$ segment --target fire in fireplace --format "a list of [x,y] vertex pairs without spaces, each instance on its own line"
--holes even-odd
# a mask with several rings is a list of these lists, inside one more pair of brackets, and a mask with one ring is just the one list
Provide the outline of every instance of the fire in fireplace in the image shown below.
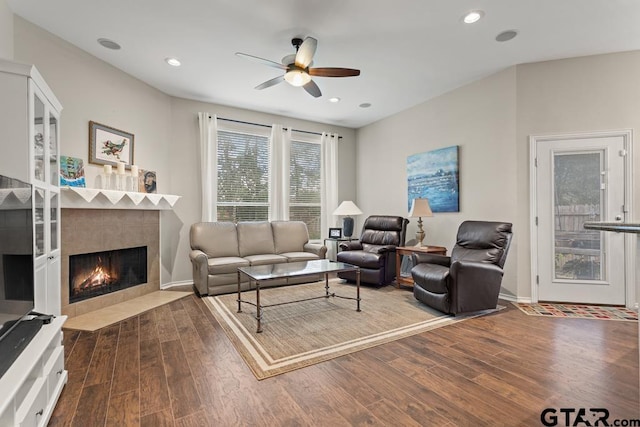
[[92,253],[73,255],[69,256],[69,302],[72,303],[146,283],[147,279],[147,246]]

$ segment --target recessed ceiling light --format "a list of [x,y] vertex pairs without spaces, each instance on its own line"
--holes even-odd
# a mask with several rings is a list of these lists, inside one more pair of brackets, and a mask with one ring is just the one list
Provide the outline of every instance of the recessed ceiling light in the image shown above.
[[507,30],[498,34],[495,39],[499,42],[503,42],[511,40],[516,37],[518,33],[517,30]]
[[333,98],[329,98],[329,102],[333,103],[337,103],[340,102],[341,99],[338,97],[331,97]]
[[165,62],[170,65],[175,67],[179,67],[181,64],[181,63],[178,59],[170,57],[166,58],[165,57]]
[[363,103],[358,106],[361,108],[367,108],[371,107],[372,104],[370,103]]
[[481,19],[484,15],[484,11],[480,10],[473,10],[464,15],[462,19],[464,23],[469,24],[474,23]]
[[104,38],[100,38],[96,40],[99,44],[106,48],[114,50],[118,50],[122,47],[117,43],[109,39]]

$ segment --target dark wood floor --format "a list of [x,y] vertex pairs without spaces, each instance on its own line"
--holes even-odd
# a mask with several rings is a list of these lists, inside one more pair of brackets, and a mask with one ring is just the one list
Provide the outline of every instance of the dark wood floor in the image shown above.
[[246,425],[289,426],[391,425],[396,426],[540,426],[540,413],[546,408],[556,408],[560,425],[566,421],[559,408],[606,408],[610,414],[609,420],[639,418],[638,324],[630,322],[544,318],[525,315],[511,305],[499,313],[462,322],[258,382],[227,339],[224,332],[198,297],[190,296],[93,333],[65,330],[64,345],[69,379],[49,425],[100,426],[242,426]]

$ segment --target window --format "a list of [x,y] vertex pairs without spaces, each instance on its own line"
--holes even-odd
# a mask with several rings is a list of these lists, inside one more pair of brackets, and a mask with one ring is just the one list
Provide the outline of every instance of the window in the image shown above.
[[[254,130],[248,126],[226,127],[218,130],[217,135],[217,220],[237,222],[242,221],[265,221],[269,219],[269,195],[270,159],[270,136],[261,129]],[[289,198],[289,219],[306,222],[311,239],[321,239],[321,150],[320,137],[304,135],[298,135],[291,141],[289,167],[289,193],[282,196]]]
[[292,141],[290,153],[290,188],[289,211],[290,219],[302,221],[306,223],[309,231],[310,239],[321,239],[321,217],[321,145],[318,143],[298,141]]
[[269,200],[268,193],[269,163],[269,138],[265,136],[218,130],[218,178],[217,217],[218,221],[259,221],[268,219]]

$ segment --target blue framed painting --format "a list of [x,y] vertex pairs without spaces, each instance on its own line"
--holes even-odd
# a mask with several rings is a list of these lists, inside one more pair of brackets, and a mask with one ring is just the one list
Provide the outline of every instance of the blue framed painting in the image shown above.
[[459,212],[459,179],[458,146],[451,146],[423,153],[412,155],[407,158],[408,200],[408,211],[410,210],[412,201],[416,198],[428,198],[432,212]]

